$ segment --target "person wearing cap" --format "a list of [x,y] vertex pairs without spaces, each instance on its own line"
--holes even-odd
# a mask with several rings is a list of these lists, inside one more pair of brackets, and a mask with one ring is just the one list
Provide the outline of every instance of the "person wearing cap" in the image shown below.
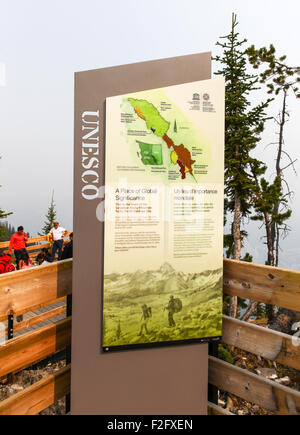
[[63,243],[63,238],[68,234],[68,230],[60,226],[58,221],[54,222],[54,227],[52,228],[50,232],[53,243],[51,259],[51,262],[53,262],[55,257],[56,252],[58,251],[58,260],[61,260]]
[[9,254],[11,254],[13,248],[16,261],[16,266],[18,270],[19,268],[19,263],[21,259],[22,254],[27,251],[26,250],[26,244],[28,240],[28,237],[24,230],[23,226],[19,226],[16,233],[14,233],[11,237],[10,243],[9,246]]

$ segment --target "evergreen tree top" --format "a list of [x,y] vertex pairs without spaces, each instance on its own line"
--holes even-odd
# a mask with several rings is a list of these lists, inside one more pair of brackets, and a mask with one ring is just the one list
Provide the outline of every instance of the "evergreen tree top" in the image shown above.
[[51,202],[46,215],[45,214],[46,220],[44,221],[44,225],[42,229],[42,233],[38,233],[41,235],[45,235],[48,234],[53,227],[56,220],[56,214],[54,198],[54,190],[52,194]]
[[254,91],[259,89],[259,76],[248,72],[249,68],[247,50],[244,46],[246,39],[241,39],[237,30],[237,17],[233,13],[231,32],[220,38],[216,45],[222,48],[222,55],[218,55],[213,59],[221,65],[216,74],[224,76],[225,80],[225,190],[228,199],[227,209],[233,211],[236,194],[240,197],[242,216],[249,215],[252,204],[254,183],[253,172],[258,176],[263,174],[266,169],[264,164],[251,156],[251,151],[257,146],[266,121],[269,117],[264,113],[272,99],[268,99],[255,106],[251,105],[249,95]]

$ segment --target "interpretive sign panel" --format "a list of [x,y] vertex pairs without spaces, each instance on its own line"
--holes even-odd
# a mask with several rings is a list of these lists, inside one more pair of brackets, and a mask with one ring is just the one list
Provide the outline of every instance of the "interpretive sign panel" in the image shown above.
[[104,274],[103,297],[103,349],[107,351],[131,346],[191,340],[205,341],[222,336],[222,279],[223,245],[224,113],[224,79],[218,78],[115,96],[106,99],[105,174],[105,194]]
[[[152,334],[155,327],[170,333],[174,328],[169,326],[169,296],[181,299],[183,309],[172,316],[177,328],[197,314],[196,307],[187,308],[183,291],[189,282],[193,282],[193,273],[184,265],[182,273],[178,261],[186,262],[187,258],[176,258],[167,235],[176,222],[167,207],[173,203],[162,190],[172,188],[177,184],[182,188],[208,188],[209,182],[217,189],[213,172],[217,149],[212,130],[206,137],[206,121],[200,129],[197,119],[202,119],[203,107],[207,106],[207,121],[219,108],[214,91],[202,90],[196,82],[211,79],[211,53],[196,54],[79,72],[75,74],[75,95],[74,194],[74,242],[72,296],[72,345],[71,414],[119,414],[186,415],[207,413],[208,360],[208,343],[187,342],[184,346],[157,346],[158,340],[152,348],[144,326],[140,337],[144,304],[152,308],[152,317],[146,321],[148,331]],[[141,188],[158,189],[158,194],[140,193],[154,205],[149,217],[154,220],[155,212],[161,220],[161,214],[152,200],[156,197],[165,198],[164,213],[170,213],[171,217],[160,222],[162,232],[155,221],[150,242],[154,248],[129,248],[129,234],[124,247],[113,241],[120,231],[128,233],[136,229],[116,228],[113,215],[109,215],[122,201],[116,202],[116,192],[109,192],[110,184],[128,188],[137,184]],[[166,134],[177,147],[182,144],[191,154],[193,176],[178,150],[165,142],[162,136],[157,136],[139,115],[126,97],[147,101],[154,106],[165,121],[170,124]],[[128,280],[134,276],[131,299],[122,300],[121,286],[116,290],[121,300],[111,299],[116,311],[114,319],[107,291],[112,284],[113,272],[116,278],[124,279],[124,290],[128,293]],[[133,292],[136,287],[146,294],[144,274],[149,271],[149,282],[153,276],[154,294],[142,304]],[[175,86],[195,82],[196,90],[190,90],[182,97],[167,93]],[[140,346],[138,350],[122,352],[102,352],[103,334],[106,338],[110,349],[124,349],[128,346]],[[166,98],[154,99],[156,90],[166,89]],[[142,226],[139,221],[139,233],[150,233],[149,222]],[[186,240],[174,240],[173,245],[181,243],[188,256]],[[129,325],[133,332],[131,339],[125,340],[126,329]],[[196,270],[195,275],[202,270],[214,270],[217,266],[208,266]],[[155,272],[161,268],[162,279],[159,285]],[[203,149],[203,161],[193,146]],[[124,166],[135,167],[141,171],[127,171]],[[106,221],[101,218],[105,203]],[[118,336],[125,341],[116,346]],[[105,199],[103,194],[104,184],[108,190]],[[221,161],[222,143],[220,139],[219,155]],[[198,257],[200,268],[205,257]],[[129,310],[128,304],[135,300],[135,305]],[[106,280],[109,286],[104,285],[104,261]],[[179,162],[187,167],[188,171],[181,169]],[[155,241],[157,232],[163,241]],[[102,324],[102,311],[107,313]],[[200,302],[204,306],[209,301],[204,299]],[[169,340],[171,336],[167,335],[162,340]],[[154,90],[147,95],[144,90]],[[185,309],[187,314],[180,319]],[[137,172],[142,176],[136,180]],[[125,108],[117,107],[120,102]],[[127,128],[134,131],[127,134]],[[123,166],[120,172],[116,166]],[[118,220],[122,217],[119,209]],[[124,305],[125,311],[118,310]],[[163,245],[167,251],[163,255]]]

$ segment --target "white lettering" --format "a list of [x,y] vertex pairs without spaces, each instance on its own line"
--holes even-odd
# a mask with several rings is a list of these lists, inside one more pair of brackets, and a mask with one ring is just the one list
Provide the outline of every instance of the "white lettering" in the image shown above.
[[96,140],[94,141],[99,142],[99,136],[93,137],[92,136],[99,132],[99,126],[93,129],[93,127],[83,126],[82,125],[82,129],[83,131],[87,129],[91,131],[85,135],[84,135],[82,139],[85,140]]
[[[89,123],[93,123],[85,120],[86,115],[87,116],[91,116],[96,117],[99,119],[99,110],[95,111],[86,111],[82,113],[82,121],[87,124]],[[99,121],[94,121],[92,122],[94,123],[98,124],[99,126]]]
[[81,175],[81,179],[84,184],[81,191],[82,197],[85,199],[92,200],[99,197],[99,188],[100,174],[94,169],[98,169],[100,166],[99,158],[94,156],[99,156],[99,110],[95,111],[84,111],[82,114],[82,132],[84,132],[82,138],[81,157],[81,163],[83,171]]
[[[99,177],[97,172],[92,170],[87,170],[83,172],[82,177],[82,181],[86,184],[90,183],[94,183],[95,184],[99,182]],[[85,178],[87,177],[90,176],[95,177],[94,180],[88,181],[87,182]]]
[[99,190],[97,186],[93,185],[85,185],[82,189],[82,195],[84,199],[91,200],[98,198],[99,194]]
[[[90,159],[87,158],[89,157],[82,157],[82,164],[83,168],[87,169],[98,168],[99,168],[99,163],[98,158],[94,157],[93,157]],[[87,164],[86,162],[87,159]]]

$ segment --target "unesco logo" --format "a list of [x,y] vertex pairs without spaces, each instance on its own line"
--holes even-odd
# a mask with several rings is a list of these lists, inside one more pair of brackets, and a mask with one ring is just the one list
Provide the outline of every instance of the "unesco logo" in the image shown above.
[[210,97],[208,93],[204,93],[203,95],[203,99],[206,101],[207,101],[211,98]]
[[200,99],[200,95],[198,93],[194,93],[193,95],[193,99],[192,97],[193,101],[199,101]]

